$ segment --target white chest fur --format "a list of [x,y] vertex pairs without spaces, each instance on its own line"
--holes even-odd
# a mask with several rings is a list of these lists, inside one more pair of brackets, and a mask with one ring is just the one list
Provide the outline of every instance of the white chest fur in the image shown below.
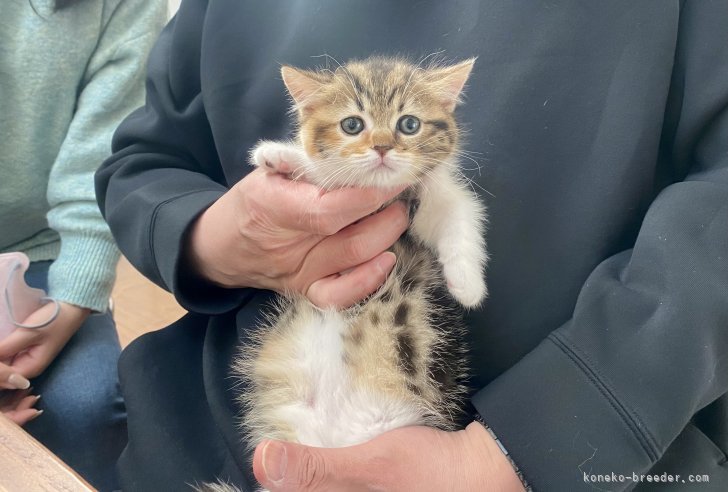
[[309,445],[327,447],[339,447],[352,445],[366,441],[389,430],[421,422],[421,410],[410,402],[398,400],[381,392],[373,392],[352,384],[350,373],[344,359],[344,344],[341,339],[348,329],[348,320],[336,311],[315,311],[296,327],[290,362],[290,370],[299,372],[303,386],[300,390],[301,399],[279,406],[276,417],[286,422],[297,432],[299,442]]

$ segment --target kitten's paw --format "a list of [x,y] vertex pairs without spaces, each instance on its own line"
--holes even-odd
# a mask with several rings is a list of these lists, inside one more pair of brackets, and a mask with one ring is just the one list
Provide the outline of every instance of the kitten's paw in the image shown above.
[[263,141],[258,144],[251,153],[253,165],[260,167],[271,173],[288,174],[294,173],[302,164],[302,151],[291,144],[277,142]]
[[470,308],[474,308],[481,304],[487,296],[487,287],[480,268],[474,266],[465,262],[452,261],[444,265],[444,273],[447,284],[448,290],[459,303],[465,307]]

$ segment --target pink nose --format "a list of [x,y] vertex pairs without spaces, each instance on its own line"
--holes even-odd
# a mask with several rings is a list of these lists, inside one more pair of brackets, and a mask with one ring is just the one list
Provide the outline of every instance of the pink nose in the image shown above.
[[387,152],[393,148],[391,145],[377,145],[373,146],[373,149],[380,154],[380,156],[384,157],[384,156]]

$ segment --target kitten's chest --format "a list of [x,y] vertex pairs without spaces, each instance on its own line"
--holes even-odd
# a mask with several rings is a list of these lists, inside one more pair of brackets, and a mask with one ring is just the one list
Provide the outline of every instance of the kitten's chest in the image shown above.
[[410,404],[404,379],[398,365],[396,343],[389,331],[376,323],[375,311],[365,308],[360,315],[353,317],[341,312],[315,310],[308,306],[299,306],[296,318],[290,320],[288,335],[289,354],[287,361],[290,378],[290,398],[276,409],[277,416],[295,428],[295,440],[313,446],[336,447],[357,444],[389,430],[419,422],[420,416],[415,405]]

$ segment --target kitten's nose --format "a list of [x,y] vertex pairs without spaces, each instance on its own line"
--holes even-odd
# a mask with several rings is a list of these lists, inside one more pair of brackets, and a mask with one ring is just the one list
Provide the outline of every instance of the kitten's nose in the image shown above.
[[391,145],[377,145],[373,146],[373,149],[380,154],[380,156],[384,157],[384,156],[387,152],[393,148]]

